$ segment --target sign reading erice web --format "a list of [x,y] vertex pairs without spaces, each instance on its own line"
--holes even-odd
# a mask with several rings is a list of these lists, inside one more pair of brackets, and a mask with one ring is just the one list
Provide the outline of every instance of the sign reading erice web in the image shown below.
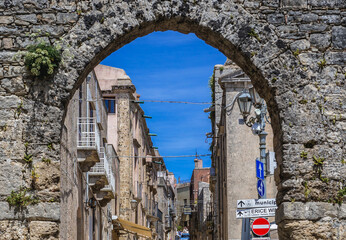
[[277,208],[278,207],[271,207],[269,208],[262,208],[244,209],[237,209],[236,212],[236,217],[237,219],[242,218],[249,218],[266,217],[270,217],[275,216],[275,212]]
[[251,199],[241,200],[237,200],[237,207],[238,209],[255,208],[261,208],[272,207],[276,207],[276,199],[272,198],[274,199]]

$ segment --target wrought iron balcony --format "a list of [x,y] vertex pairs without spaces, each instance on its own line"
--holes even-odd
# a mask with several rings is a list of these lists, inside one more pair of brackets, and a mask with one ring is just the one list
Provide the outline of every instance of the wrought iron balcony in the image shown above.
[[100,147],[100,131],[95,118],[78,118],[77,121],[77,158],[83,172],[86,172],[90,170],[90,168],[100,161],[99,157]]
[[92,167],[88,173],[89,179],[89,185],[96,191],[98,191],[105,187],[105,185],[110,184],[110,165],[106,156],[104,147],[100,148],[98,155],[99,157],[99,162],[98,162]]
[[86,149],[95,148],[97,151],[100,147],[100,133],[99,128],[96,121],[96,118],[90,118],[84,117],[82,118],[78,118],[77,125],[77,133],[78,131],[77,138],[77,148],[80,149]]

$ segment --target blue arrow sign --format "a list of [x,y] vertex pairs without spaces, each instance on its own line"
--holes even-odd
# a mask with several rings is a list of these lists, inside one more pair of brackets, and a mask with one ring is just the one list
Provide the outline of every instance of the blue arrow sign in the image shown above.
[[265,193],[265,189],[264,182],[260,179],[258,179],[257,184],[257,188],[258,194],[260,197],[264,197]]
[[260,161],[257,159],[256,160],[256,177],[260,179],[264,180],[264,164]]

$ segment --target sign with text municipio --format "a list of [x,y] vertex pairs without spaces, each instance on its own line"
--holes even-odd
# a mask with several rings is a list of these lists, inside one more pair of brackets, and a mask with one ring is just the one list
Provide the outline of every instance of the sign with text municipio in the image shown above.
[[269,232],[270,228],[270,224],[268,220],[263,218],[257,218],[259,219],[255,219],[251,226],[253,233],[257,235],[258,236],[263,236],[267,234]]
[[258,179],[257,184],[257,188],[258,194],[260,197],[264,197],[265,193],[265,189],[264,182],[260,179]]
[[256,159],[256,177],[260,179],[264,180],[264,165],[260,160]]
[[277,208],[278,207],[272,207],[268,208],[261,208],[243,209],[237,209],[236,212],[236,218],[238,219],[247,218],[266,217],[273,217],[275,216],[275,212]]
[[237,208],[239,209],[254,208],[258,208],[263,207],[261,208],[272,207],[276,207],[276,199],[274,198],[272,199],[251,199],[237,200]]

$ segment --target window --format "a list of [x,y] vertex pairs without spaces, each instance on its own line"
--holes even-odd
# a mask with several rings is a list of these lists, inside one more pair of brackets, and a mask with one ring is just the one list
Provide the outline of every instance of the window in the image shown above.
[[115,113],[115,99],[105,99],[105,103],[106,107],[108,113]]

